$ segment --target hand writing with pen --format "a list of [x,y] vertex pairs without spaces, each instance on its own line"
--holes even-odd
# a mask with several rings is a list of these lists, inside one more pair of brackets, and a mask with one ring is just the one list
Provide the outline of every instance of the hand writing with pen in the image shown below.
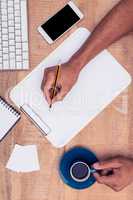
[[63,99],[71,89],[76,82],[78,77],[78,72],[77,74],[75,68],[72,67],[68,64],[70,63],[67,63],[60,66],[60,69],[58,69],[58,66],[53,67],[49,68],[47,68],[44,72],[44,78],[42,84],[42,89],[44,93],[46,99],[50,107],[54,102],[63,100]]

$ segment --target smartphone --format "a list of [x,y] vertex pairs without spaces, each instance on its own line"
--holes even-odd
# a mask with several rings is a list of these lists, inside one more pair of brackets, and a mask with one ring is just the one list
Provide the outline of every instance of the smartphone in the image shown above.
[[47,21],[45,23],[38,27],[38,30],[44,38],[49,44],[51,44],[60,37],[67,31],[75,24],[80,21],[83,17],[83,15],[82,13],[76,5],[71,1],[70,2],[53,16]]

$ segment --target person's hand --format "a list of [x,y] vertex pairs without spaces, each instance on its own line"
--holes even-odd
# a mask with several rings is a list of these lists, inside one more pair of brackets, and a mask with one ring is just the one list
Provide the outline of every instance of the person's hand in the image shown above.
[[[71,66],[73,65],[69,62],[62,65],[61,64],[61,68],[59,78],[57,84],[58,88],[60,88],[60,90],[54,98],[53,97],[52,103],[63,100],[63,99],[72,88],[76,82],[79,74],[79,72],[76,68],[76,66]],[[42,83],[41,88],[44,93],[46,99],[49,105],[50,103],[51,105],[51,93],[50,91],[54,84],[56,74],[57,66],[53,66],[55,67],[51,67],[46,69],[45,68],[44,75]]]
[[[98,183],[104,184],[112,188],[113,190],[118,191],[122,190],[124,188],[133,182],[133,160],[126,158],[122,157],[119,157],[105,161],[97,163],[94,164],[93,167],[98,170],[102,170],[102,173],[94,173],[94,175]],[[108,173],[111,169],[112,171],[112,172],[109,176]]]

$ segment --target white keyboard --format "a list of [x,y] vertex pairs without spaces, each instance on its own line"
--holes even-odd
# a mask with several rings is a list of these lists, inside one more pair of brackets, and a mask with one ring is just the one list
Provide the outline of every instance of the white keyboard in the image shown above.
[[25,70],[29,68],[29,57],[28,38],[28,34],[27,13],[27,0],[0,0],[0,70]]

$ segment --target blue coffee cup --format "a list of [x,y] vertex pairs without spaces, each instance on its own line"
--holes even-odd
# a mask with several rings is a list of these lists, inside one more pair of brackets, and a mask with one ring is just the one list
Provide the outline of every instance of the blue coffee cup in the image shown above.
[[88,149],[81,147],[76,147],[71,149],[62,155],[59,166],[59,170],[60,176],[64,183],[68,185],[73,188],[78,189],[84,189],[89,187],[95,183],[96,181],[95,177],[92,175],[97,171],[91,166],[96,162],[98,162],[98,160],[96,156],[93,152]]

